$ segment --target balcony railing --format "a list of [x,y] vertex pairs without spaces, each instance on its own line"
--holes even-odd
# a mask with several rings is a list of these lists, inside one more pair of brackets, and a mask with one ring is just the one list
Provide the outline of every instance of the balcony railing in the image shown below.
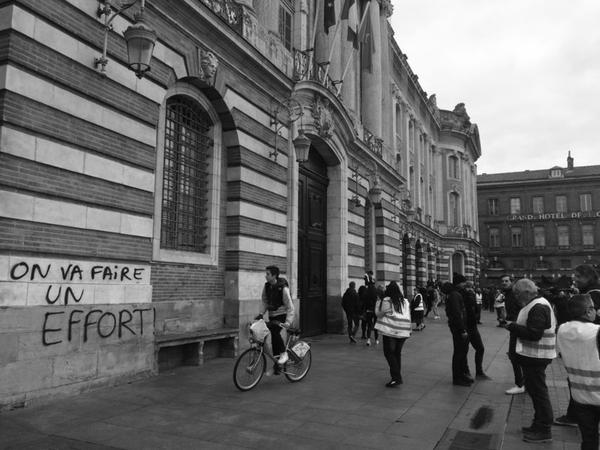
[[221,18],[232,28],[241,35],[243,34],[243,8],[232,0],[201,0],[205,5]]
[[330,91],[334,96],[339,97],[340,93],[338,90],[338,83],[334,82],[327,72],[327,64],[323,63],[321,64],[315,63],[312,50],[308,50],[302,51],[298,50],[294,50],[294,79],[297,81],[314,81],[320,84]]

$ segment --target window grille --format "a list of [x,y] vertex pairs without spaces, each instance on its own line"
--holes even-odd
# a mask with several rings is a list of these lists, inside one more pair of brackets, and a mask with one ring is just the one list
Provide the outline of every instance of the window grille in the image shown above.
[[182,96],[174,96],[168,100],[166,110],[161,231],[161,247],[169,249],[198,252],[205,252],[208,235],[208,198],[209,176],[209,159],[212,153],[213,143],[211,136],[212,124],[206,112],[192,99]]

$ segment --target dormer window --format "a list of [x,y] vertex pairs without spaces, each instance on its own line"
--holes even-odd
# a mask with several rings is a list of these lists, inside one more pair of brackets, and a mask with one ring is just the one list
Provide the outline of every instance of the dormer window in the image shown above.
[[560,168],[552,168],[550,171],[550,178],[563,178],[563,170]]

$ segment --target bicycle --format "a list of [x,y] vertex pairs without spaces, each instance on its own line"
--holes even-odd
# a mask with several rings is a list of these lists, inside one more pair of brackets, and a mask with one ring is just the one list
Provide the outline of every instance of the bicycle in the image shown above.
[[[249,339],[251,347],[240,354],[235,364],[233,372],[233,381],[236,387],[242,391],[247,391],[255,387],[261,380],[266,370],[267,361],[266,356],[275,364],[278,364],[277,359],[272,355],[266,352],[264,348],[265,341],[268,336],[261,340],[255,338],[251,330],[249,332]],[[280,372],[291,382],[297,382],[302,380],[307,374],[310,369],[312,360],[310,346],[307,342],[299,340],[300,330],[296,328],[287,328],[280,324],[279,326],[287,330],[287,337],[285,345],[285,351],[290,359],[280,367]]]

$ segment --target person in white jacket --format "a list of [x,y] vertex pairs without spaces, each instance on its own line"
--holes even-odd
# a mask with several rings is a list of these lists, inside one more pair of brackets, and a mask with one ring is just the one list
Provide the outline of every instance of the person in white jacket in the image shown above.
[[557,344],[569,378],[573,405],[573,414],[581,433],[582,439],[581,450],[599,449],[598,427],[600,422],[600,325],[594,323],[596,316],[596,310],[590,294],[579,294],[573,296],[569,301],[568,307],[570,315],[574,319],[563,324],[559,328],[557,334]]
[[395,281],[391,281],[386,288],[384,298],[377,302],[375,309],[377,320],[375,327],[383,336],[383,347],[384,355],[389,365],[390,370],[391,380],[385,385],[388,387],[395,387],[403,382],[401,374],[401,356],[402,348],[406,339],[410,336],[412,327],[410,313],[410,305],[407,299],[403,298],[402,293],[398,285]]

